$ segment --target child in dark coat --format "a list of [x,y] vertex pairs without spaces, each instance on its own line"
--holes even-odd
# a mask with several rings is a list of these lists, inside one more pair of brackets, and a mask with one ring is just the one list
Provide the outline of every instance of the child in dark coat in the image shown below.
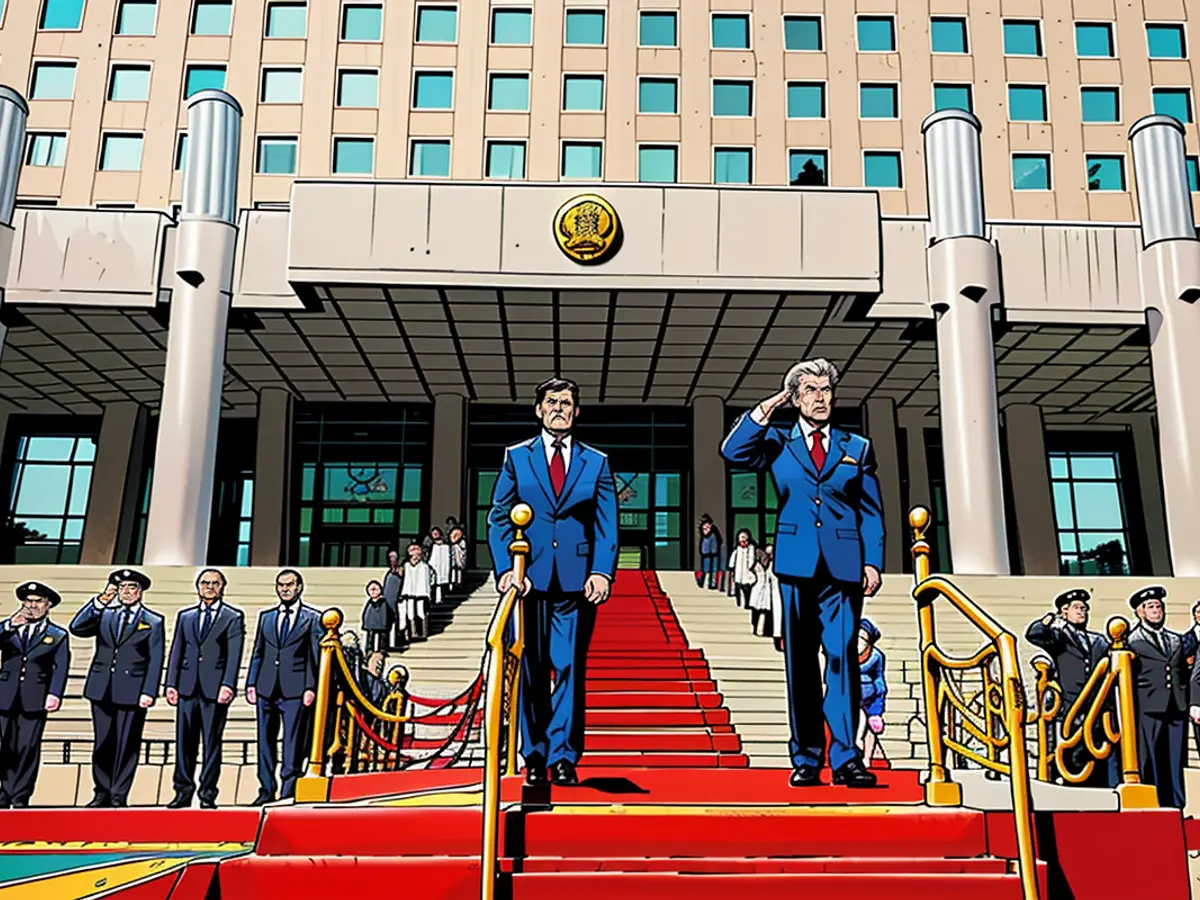
[[366,635],[365,653],[369,656],[373,652],[387,650],[389,634],[393,625],[393,612],[383,595],[383,585],[377,580],[371,580],[366,585],[367,599],[363,610],[362,627]]

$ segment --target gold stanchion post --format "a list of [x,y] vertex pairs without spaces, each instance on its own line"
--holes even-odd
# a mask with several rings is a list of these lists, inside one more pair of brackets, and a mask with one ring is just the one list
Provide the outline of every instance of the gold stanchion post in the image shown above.
[[1129,631],[1129,622],[1119,615],[1108,619],[1106,626],[1111,641],[1110,654],[1111,667],[1116,673],[1116,690],[1121,782],[1116,788],[1120,809],[1158,809],[1157,789],[1152,785],[1141,783],[1138,763],[1137,726],[1132,668],[1135,653],[1128,649],[1125,640]]
[[327,802],[329,798],[330,779],[324,774],[325,752],[325,736],[332,685],[333,656],[340,645],[339,629],[343,619],[341,611],[333,607],[322,614],[321,623],[326,632],[320,643],[320,656],[317,687],[314,705],[313,734],[308,775],[298,780],[295,793],[295,802]]

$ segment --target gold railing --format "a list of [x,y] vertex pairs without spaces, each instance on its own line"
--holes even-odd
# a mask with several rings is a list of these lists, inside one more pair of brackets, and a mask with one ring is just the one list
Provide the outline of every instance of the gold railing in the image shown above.
[[[948,751],[1000,776],[1010,777],[1017,848],[1017,866],[1025,900],[1038,900],[1039,894],[1031,819],[1031,799],[1025,733],[1027,713],[1015,636],[998,623],[947,579],[930,575],[930,547],[925,538],[930,522],[929,510],[917,506],[908,517],[915,536],[912,550],[915,584],[911,595],[917,603],[924,700],[931,767],[926,782],[926,803],[936,806],[956,806],[962,803],[961,786],[951,779],[947,757]],[[970,657],[952,656],[937,645],[933,603],[941,598],[983,635],[984,645]]]
[[530,545],[523,532],[533,518],[532,508],[525,504],[516,504],[509,516],[514,527],[514,538],[508,547],[512,555],[511,584],[500,599],[489,626],[487,637],[488,652],[484,717],[485,727],[485,759],[483,783],[481,874],[481,900],[494,900],[498,871],[501,776],[517,774],[520,669],[524,643],[522,611],[522,594]]

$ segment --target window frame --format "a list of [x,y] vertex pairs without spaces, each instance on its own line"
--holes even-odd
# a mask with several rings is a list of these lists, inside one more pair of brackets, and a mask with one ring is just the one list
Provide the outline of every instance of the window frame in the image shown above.
[[[347,67],[336,67],[335,72],[334,97],[334,109],[367,109],[380,110],[381,72],[378,67],[364,66],[349,66]],[[342,85],[342,77],[346,74],[375,75],[375,102],[374,106],[343,105],[341,101]]]
[[[860,152],[861,165],[860,172],[864,190],[879,191],[905,191],[904,165],[903,150],[896,148],[865,148]],[[897,161],[897,170],[899,177],[899,184],[895,186],[883,187],[866,185],[866,161],[868,156],[885,154],[895,156]],[[827,169],[826,176],[827,183],[829,178]],[[789,173],[790,171],[790,159],[789,161]]]
[[[1084,153],[1084,163],[1085,185],[1088,194],[1118,194],[1130,192],[1128,162],[1126,154],[1114,152],[1102,152],[1098,153]],[[1121,185],[1120,189],[1104,188],[1091,189],[1089,181],[1088,170],[1090,166],[1090,161],[1097,159],[1116,159],[1120,161]]]
[[[755,149],[753,145],[743,144],[727,144],[716,144],[712,145],[711,164],[711,176],[713,185],[723,187],[750,186],[755,184]],[[750,164],[749,169],[749,179],[745,182],[720,182],[716,181],[717,154],[723,151],[744,151],[749,153]],[[676,162],[676,175],[678,180],[678,171],[679,163],[677,155]]]
[[[307,40],[310,35],[309,25],[311,8],[309,0],[265,0],[263,11],[262,40]],[[268,30],[271,20],[270,15],[273,7],[281,6],[303,6],[305,11],[305,25],[304,34],[299,36],[291,35],[282,36],[269,34]]]
[[[709,10],[709,51],[753,52],[754,48],[753,25],[753,13],[748,10]],[[717,17],[728,18],[742,18],[746,19],[747,35],[747,46],[734,48],[730,47],[716,47],[715,42],[714,22]]]
[[[448,0],[420,0],[415,4],[413,26],[413,46],[458,46],[461,28],[461,4],[456,2],[448,2]],[[455,33],[453,41],[432,41],[420,39],[421,12],[426,9],[448,9],[453,8],[455,12]]]
[[[815,189],[830,187],[830,159],[831,153],[830,148],[806,147],[796,147],[788,146],[786,150],[787,158],[788,186]],[[825,164],[824,163],[825,184],[821,186],[801,186],[792,184],[791,159],[793,153],[802,154],[813,156],[820,154],[824,156]]]
[[[228,37],[232,35],[234,4],[235,0],[226,3],[215,0],[193,0],[189,13],[188,24],[188,36],[209,37]],[[229,6],[229,25],[227,30],[222,34],[204,33],[199,33],[195,31],[196,18],[198,9],[201,4],[216,6]],[[263,29],[265,34],[266,21],[264,17]]]
[[[636,143],[636,184],[678,184],[680,172],[680,141],[649,141]],[[640,154],[643,149],[669,149],[673,149],[675,154],[675,164],[674,181],[641,181],[640,176]]]
[[[575,71],[567,72],[563,71],[561,83],[561,91],[560,112],[574,114],[603,114],[607,108],[607,90],[608,84],[605,72],[585,72]],[[601,88],[600,109],[571,109],[566,106],[567,92],[567,82],[568,78],[600,78]]]
[[[1049,85],[1044,83],[1019,82],[1015,83],[1006,83],[1006,105],[1006,115],[1008,123],[1025,124],[1035,123],[1044,124],[1051,122],[1051,115],[1049,91]],[[1041,92],[1043,107],[1043,119],[1013,119],[1012,88],[1038,88]]]
[[[66,163],[66,157],[69,150],[70,129],[48,130],[31,130],[26,133],[25,147],[22,157],[22,165],[34,168],[64,168]],[[39,137],[62,138],[64,143],[63,160],[61,165],[35,165],[29,161],[33,154],[33,146],[34,140]]]
[[1191,85],[1152,85],[1151,90],[1151,110],[1154,114],[1158,114],[1154,109],[1154,102],[1155,96],[1158,92],[1167,91],[1181,91],[1185,92],[1188,106],[1188,119],[1180,124],[1187,125],[1195,123],[1196,117],[1195,100],[1193,91]]
[[[1200,193],[1200,156],[1187,154],[1185,152],[1185,179],[1188,184],[1190,194]],[[1192,188],[1192,179],[1188,168],[1194,168],[1196,172],[1196,187]]]
[[41,0],[41,6],[36,17],[36,33],[78,33],[82,31],[87,12],[87,0],[79,0],[80,11],[79,16],[79,24],[71,28],[47,28],[42,24],[45,18],[48,6],[56,0]]
[[188,137],[188,131],[185,129],[179,129],[176,134],[176,138],[173,147],[172,173],[181,173],[185,171],[186,165],[186,156]]
[[[934,112],[938,112],[937,99],[937,92],[939,88],[966,88],[970,108],[965,111],[974,114],[974,82],[944,82],[938,81],[931,83],[931,108]],[[947,109],[951,109],[955,107],[947,107]]]
[[[1025,150],[1023,151],[1010,151],[1009,179],[1010,189],[1014,194],[1019,193],[1047,194],[1054,192],[1055,176],[1052,151],[1035,151]],[[1012,166],[1018,158],[1044,158],[1047,163],[1046,169],[1047,173],[1047,188],[1018,188],[1015,183],[1015,172]]]
[[[527,180],[528,174],[528,138],[504,137],[485,138],[484,155],[484,180],[506,182]],[[495,145],[519,145],[524,149],[523,160],[523,170],[520,177],[502,177],[489,175],[490,154],[492,149]]]
[[[299,134],[258,134],[255,141],[254,176],[259,177],[284,178],[295,178],[299,170]],[[295,171],[290,173],[263,172],[260,167],[262,158],[263,146],[269,143],[286,143],[293,143],[296,149],[295,160]]]
[[[829,93],[827,80],[798,79],[794,80],[790,79],[785,81],[784,87],[785,113],[785,121],[829,121]],[[822,115],[818,117],[804,116],[791,116],[789,97],[790,88],[794,86],[798,87],[809,86],[816,86],[821,88],[821,95]]]
[[[571,6],[564,9],[562,36],[563,47],[608,47],[609,41],[609,29],[608,8],[604,6]],[[599,43],[572,43],[567,40],[567,31],[569,18],[573,14],[590,14],[600,13],[603,23],[603,40]],[[533,36],[532,22],[531,24],[531,40]]]
[[[335,133],[331,136],[330,151],[330,172],[333,177],[352,179],[357,178],[369,179],[374,177],[377,164],[377,136],[370,134],[357,134]],[[336,165],[338,145],[339,141],[369,142],[371,146],[371,171],[366,173],[352,172],[343,173],[337,171]]]
[[[185,103],[191,95],[187,93],[189,72],[194,69],[219,68],[224,70],[225,76],[221,90],[225,90],[228,86],[229,60],[217,61],[185,60],[181,89],[181,97]],[[212,90],[212,88],[202,88],[199,90]]]
[[[560,138],[559,163],[558,172],[560,181],[575,182],[600,181],[604,180],[604,173],[606,158],[605,140],[601,138],[595,139],[573,138]],[[595,176],[589,176],[584,178],[565,175],[565,160],[566,150],[568,146],[600,147],[600,160],[599,173]]]
[[[141,173],[145,162],[145,132],[143,131],[117,129],[112,131],[102,130],[100,134],[99,150],[96,162],[96,172],[116,173],[120,174]],[[137,168],[133,169],[119,168],[121,169],[105,168],[104,163],[109,140],[115,138],[136,138],[140,140],[141,146]]]
[[[105,90],[105,103],[145,103],[149,102],[154,65],[152,61],[134,60],[113,60],[109,62],[107,82]],[[114,77],[118,69],[141,71],[146,71],[146,96],[136,100],[120,100],[112,97],[114,85]],[[185,88],[187,67],[185,64],[184,82]]]
[[[939,14],[930,16],[930,52],[932,56],[971,56],[972,48],[969,17],[962,15]],[[952,21],[961,23],[963,27],[964,47],[963,51],[938,51],[933,48],[933,23],[940,21]]]
[[[504,5],[500,6],[492,6],[489,12],[488,27],[488,47],[532,47],[534,31],[534,8],[530,5],[517,5],[511,6]],[[495,32],[495,19],[496,13],[507,12],[511,13],[520,12],[528,13],[530,21],[530,38],[528,43],[498,43],[494,42]],[[565,45],[565,14],[564,16],[564,47]]]
[[[1140,504],[1130,502],[1126,489],[1130,486],[1122,472],[1128,459],[1122,450],[1083,450],[1067,447],[1062,449],[1046,449],[1046,467],[1050,478],[1055,532],[1055,549],[1061,573],[1064,567],[1063,553],[1071,555],[1076,568],[1080,568],[1080,538],[1088,535],[1121,533],[1124,556],[1123,564],[1125,571],[1115,577],[1136,577],[1134,533],[1138,526],[1134,512]],[[1115,485],[1122,527],[1114,530],[1080,527],[1075,491],[1075,485],[1088,483]],[[1073,457],[1110,457],[1113,463],[1113,478],[1075,478],[1071,463]],[[1060,529],[1055,487],[1065,484],[1070,501],[1072,528]],[[1065,479],[1054,475],[1054,457],[1062,458],[1068,467]],[[1075,551],[1062,550],[1062,537],[1065,533],[1073,536]],[[1070,573],[1061,577],[1114,577],[1097,573],[1085,575]]]
[[[96,463],[99,441],[98,429],[94,431],[78,424],[56,427],[54,421],[35,427],[31,423],[19,432],[13,451],[8,492],[5,500],[10,518],[23,523],[35,522],[55,522],[58,526],[58,536],[33,545],[53,549],[55,562],[21,560],[14,563],[19,566],[78,564],[87,520],[87,511],[95,485]],[[21,491],[26,479],[26,469],[30,466],[66,469],[66,491],[60,507],[52,513],[48,506],[44,513],[19,511]],[[75,442],[67,459],[56,459],[30,455],[30,445],[38,438],[65,439]],[[77,485],[77,472],[87,470],[87,492],[79,498],[83,513],[71,511]],[[28,208],[58,206],[57,201],[41,202],[41,198],[22,198],[17,204]],[[91,442],[92,451],[91,460],[79,459],[80,444]],[[69,523],[78,525],[79,537],[69,539],[65,533]],[[74,549],[75,559],[64,559],[64,550]]]
[[[300,64],[289,65],[272,63],[260,66],[258,105],[279,106],[291,106],[302,105],[304,94],[304,66]],[[300,99],[295,101],[272,101],[265,99],[265,91],[268,72],[298,72],[300,77]]]
[[[714,119],[754,119],[756,115],[757,93],[756,86],[756,78],[718,77],[710,77],[710,91],[709,118]],[[718,83],[739,84],[750,85],[750,96],[749,111],[744,114],[736,114],[732,115],[715,113],[715,87]],[[660,142],[653,142],[649,145],[658,146]],[[671,142],[661,143],[663,147]]]
[[[1095,19],[1087,19],[1073,22],[1074,51],[1077,59],[1119,59],[1117,27],[1115,21]],[[1110,54],[1105,56],[1082,55],[1079,51],[1079,26],[1103,26],[1107,28],[1109,40]]]
[[[902,118],[901,99],[901,86],[899,82],[868,81],[858,83],[859,100],[857,113],[858,121],[898,121]],[[890,116],[862,116],[863,89],[867,87],[890,87],[894,95],[894,114]]]
[[[440,137],[439,136],[410,136],[408,142],[408,153],[406,170],[410,178],[449,180],[453,172],[453,136]],[[417,143],[442,144],[447,144],[447,158],[448,166],[446,175],[436,175],[416,174],[413,170],[415,161],[414,148]]]
[[[30,101],[49,102],[73,102],[78,84],[78,76],[79,60],[75,58],[43,57],[34,57],[30,64],[29,84],[27,96]],[[37,97],[35,93],[36,81],[39,67],[45,67],[70,68],[72,72],[72,84],[70,96],[66,97]]]
[[[457,85],[456,70],[452,68],[436,67],[421,67],[412,69],[412,78],[410,92],[410,112],[452,112],[455,108]],[[416,105],[419,79],[424,75],[450,75],[451,87],[450,105],[446,107],[420,107]]]
[[[679,48],[679,9],[672,9],[643,8],[638,10],[638,48],[657,50]],[[670,15],[674,23],[674,43],[670,45],[652,44],[642,44],[642,26],[643,16],[649,15]]]
[[[1122,86],[1118,84],[1081,84],[1080,89],[1080,112],[1081,124],[1085,126],[1092,125],[1105,125],[1120,124],[1124,122],[1124,110]],[[1090,91],[1116,91],[1116,108],[1117,118],[1113,120],[1101,121],[1083,119],[1083,100],[1085,92]]]
[[[118,0],[114,13],[113,28],[113,37],[150,38],[157,36],[158,16],[160,9],[160,0]],[[154,9],[153,24],[151,31],[147,34],[122,32],[118,30],[121,20],[121,14],[126,3],[135,3],[139,5],[152,5]],[[0,23],[2,23],[4,10],[0,10]],[[6,10],[8,3],[3,3]]]
[[[781,17],[781,34],[784,53],[826,53],[826,33],[824,13],[793,13],[784,13]],[[788,49],[786,34],[788,19],[807,20],[816,20],[818,27],[819,48],[815,50]]]
[[[387,4],[381,0],[343,0],[339,11],[338,34],[339,43],[362,44],[382,44],[386,22],[386,10]],[[352,7],[372,7],[380,9],[380,37],[372,39],[352,38],[345,37],[346,19],[346,11]]]
[[[857,13],[855,17],[855,52],[861,54],[881,54],[898,52],[898,33],[896,19],[896,15],[891,13]],[[890,50],[866,50],[861,47],[859,28],[863,20],[871,20],[875,21],[886,20],[891,23],[891,42],[892,46]]]
[[[1043,20],[1038,18],[1014,17],[1001,19],[1001,48],[1003,56],[1008,57],[1029,59],[1040,58],[1046,58],[1045,51],[1046,51]],[[1009,53],[1005,44],[1004,27],[1009,24],[1032,24],[1036,27],[1037,39],[1037,52],[1033,54],[1019,53]]]
[[[531,111],[532,103],[532,72],[528,70],[503,69],[495,70],[489,69],[486,74],[486,88],[484,100],[485,104],[484,109],[486,114],[528,115]],[[526,86],[526,107],[522,109],[497,109],[492,107],[493,91],[493,80],[496,76],[513,78],[524,75]]]
[[[680,75],[663,75],[639,74],[637,78],[636,115],[659,116],[679,116]],[[641,107],[642,87],[644,82],[651,82],[670,83],[674,86],[675,96],[674,112],[669,113],[644,111]]]
[[[1148,60],[1186,60],[1190,58],[1190,49],[1186,23],[1175,20],[1148,20],[1143,23],[1146,42],[1146,51]],[[1150,52],[1150,29],[1154,26],[1168,26],[1176,29],[1180,32],[1183,55],[1179,57],[1171,57],[1153,56]]]

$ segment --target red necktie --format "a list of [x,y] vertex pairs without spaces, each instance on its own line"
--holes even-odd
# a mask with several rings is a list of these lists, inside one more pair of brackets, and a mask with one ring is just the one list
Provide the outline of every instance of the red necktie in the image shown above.
[[822,434],[820,431],[813,431],[812,436],[811,457],[818,473],[822,470],[826,457]]
[[554,453],[550,465],[550,476],[553,489],[556,497],[561,495],[565,483],[566,473],[565,461],[563,456],[562,441],[557,439],[553,443]]

